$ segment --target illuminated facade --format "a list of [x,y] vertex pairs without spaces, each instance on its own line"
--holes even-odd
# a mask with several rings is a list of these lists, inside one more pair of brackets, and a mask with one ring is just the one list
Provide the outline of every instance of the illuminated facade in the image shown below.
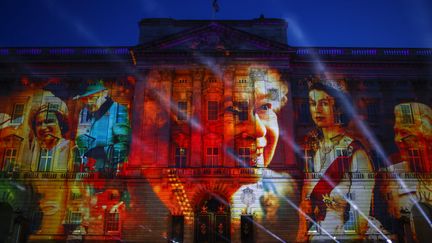
[[168,19],[145,19],[140,22],[139,44],[133,47],[51,48],[0,48],[0,218],[0,242],[45,241],[174,242],[300,242],[335,239],[339,241],[362,240],[421,241],[431,230],[427,224],[432,217],[431,199],[432,81],[432,49],[324,48],[291,47],[287,40],[287,24],[284,20],[260,18],[240,21],[183,21]]

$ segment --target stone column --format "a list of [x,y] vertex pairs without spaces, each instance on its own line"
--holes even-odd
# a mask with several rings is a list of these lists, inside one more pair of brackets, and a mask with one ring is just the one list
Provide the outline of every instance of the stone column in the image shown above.
[[286,105],[283,107],[278,115],[279,119],[278,121],[280,129],[280,133],[279,142],[282,145],[278,147],[285,151],[284,155],[285,157],[283,166],[290,168],[302,168],[299,165],[298,167],[294,150],[294,146],[296,146],[294,130],[294,114],[293,107],[292,88],[288,72],[287,70],[281,70],[280,81],[288,86],[287,101]]
[[[223,156],[224,154],[223,161],[224,161],[223,165],[226,167],[233,167],[236,165],[235,158],[234,160],[235,154],[234,133],[235,125],[233,121],[233,114],[228,112],[224,112],[224,125],[223,151]],[[223,105],[224,110],[233,105],[233,87],[235,70],[236,69],[232,66],[225,68],[222,78],[224,85],[224,98],[223,102],[224,106]]]
[[131,127],[132,137],[130,150],[128,168],[135,168],[139,167],[143,165],[141,159],[143,155],[142,152],[142,147],[143,131],[144,129],[142,121],[143,121],[144,109],[144,98],[145,88],[148,77],[148,70],[143,70],[137,77],[134,89],[134,97],[132,109],[131,120]]
[[170,112],[172,112],[171,106],[172,98],[172,91],[174,72],[173,70],[165,69],[159,71],[161,79],[158,89],[158,97],[159,103],[161,107],[161,112],[158,116],[161,123],[160,127],[158,131],[157,142],[157,147],[155,151],[156,161],[156,165],[159,167],[168,167],[170,164],[171,153],[170,149],[171,137],[171,131]]
[[203,116],[202,101],[202,87],[205,71],[204,69],[197,69],[192,71],[192,99],[191,120],[190,124],[191,130],[191,137],[190,152],[191,158],[190,163],[191,167],[198,167],[202,166],[203,162],[202,135],[204,126],[202,116]]

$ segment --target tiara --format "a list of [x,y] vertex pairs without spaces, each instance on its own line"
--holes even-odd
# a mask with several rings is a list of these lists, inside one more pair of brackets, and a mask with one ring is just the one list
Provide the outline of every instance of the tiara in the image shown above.
[[307,81],[309,90],[315,83],[319,83],[323,85],[333,89],[344,93],[348,93],[347,89],[346,80],[344,79],[334,80],[336,79],[328,79],[316,78],[312,78]]

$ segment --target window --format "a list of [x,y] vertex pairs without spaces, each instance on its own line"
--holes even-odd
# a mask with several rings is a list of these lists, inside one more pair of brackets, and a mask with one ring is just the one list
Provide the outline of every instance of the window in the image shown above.
[[348,232],[355,232],[357,227],[357,215],[356,213],[352,208],[349,212],[349,219],[345,222],[344,226],[344,230]]
[[334,113],[334,119],[336,124],[344,124],[348,121],[347,120],[343,112],[341,112],[341,108],[337,106],[335,106],[333,107]]
[[78,211],[69,211],[67,216],[67,220],[68,224],[72,224],[77,225],[81,224],[82,218],[82,213]]
[[405,124],[413,124],[414,122],[413,118],[412,109],[410,104],[401,104],[400,107],[401,107],[402,119],[402,123]]
[[238,83],[247,83],[247,79],[240,79],[239,78]]
[[[81,172],[83,168],[82,167],[83,163],[82,162],[83,158],[81,156],[80,152],[78,148],[74,148],[73,150],[73,154],[74,172]],[[85,150],[86,152],[86,149]]]
[[217,101],[208,101],[208,108],[207,113],[208,111],[207,117],[209,121],[214,121],[218,120],[218,107],[219,105]]
[[254,240],[254,236],[253,231],[254,233],[254,226],[253,228],[254,223],[253,216],[251,215],[241,215],[241,242],[255,242]]
[[127,123],[128,118],[127,105],[124,105],[120,104],[117,106],[116,117],[116,123]]
[[[344,231],[349,232],[355,232],[357,228],[357,213],[353,208],[352,206],[351,206],[348,219],[345,223],[344,226]],[[347,199],[351,201],[354,200],[355,200],[355,194],[353,193],[347,193],[346,196]]]
[[301,124],[311,124],[311,116],[308,102],[305,100],[300,100],[302,101],[297,101],[295,104],[295,110],[296,114],[297,122]]
[[3,159],[2,170],[5,171],[13,171],[14,167],[16,163],[17,157],[17,149],[15,148],[6,148],[5,150],[4,161]]
[[71,192],[71,200],[77,200],[82,199],[82,194],[79,192]]
[[14,107],[11,119],[11,124],[21,124],[23,122],[24,104],[20,103],[18,103],[14,105]]
[[120,221],[120,216],[119,212],[115,210],[114,212],[107,212],[106,215],[105,222],[105,226],[106,232],[115,231],[119,231]]
[[250,148],[244,147],[238,149],[238,156],[239,162],[241,162],[243,167],[249,167],[251,164],[251,159]]
[[309,149],[305,149],[303,152],[303,161],[305,164],[305,172],[315,172],[314,163],[314,155],[313,150]]
[[379,119],[379,107],[377,102],[371,102],[366,105],[367,114],[367,121],[372,124],[374,124],[378,123]]
[[293,82],[293,90],[295,91],[300,90],[298,91],[307,90],[308,85],[306,81],[304,80],[297,80]]
[[182,168],[186,167],[187,159],[187,149],[182,147],[177,147],[175,151],[175,159],[176,167],[178,168]]
[[54,111],[58,111],[60,108],[60,104],[58,103],[48,103],[48,110]]
[[347,153],[347,149],[343,148],[336,148],[336,157],[337,157],[342,160],[340,164],[341,167],[340,167],[338,171],[343,173],[344,172],[348,172],[348,169],[350,168],[344,168],[343,166],[347,164],[348,164],[348,162],[349,158]]
[[181,121],[187,120],[187,102],[183,101],[179,101],[181,102],[178,102],[177,118],[180,122]]
[[50,171],[51,169],[51,165],[53,157],[53,151],[51,150],[41,149],[40,154],[39,160],[38,171]]
[[212,167],[216,167],[219,166],[219,149],[216,147],[208,147],[207,149],[206,162],[206,166]]
[[308,219],[307,219],[306,223],[307,223],[308,230],[308,234],[320,234],[321,230],[320,232],[321,227],[320,225],[320,221],[316,221],[314,222]]
[[[355,232],[357,227],[357,215],[355,210],[351,207],[349,213],[349,217],[347,221],[345,222],[344,226],[344,230],[347,232]],[[346,194],[346,199],[350,201],[355,200],[355,194],[350,192]]]
[[31,231],[33,232],[41,229],[42,222],[43,218],[43,212],[40,210],[38,210],[33,212],[31,223]]
[[176,216],[172,216],[172,221],[171,238],[171,242],[184,242],[184,217],[183,215],[180,215]]
[[83,108],[80,115],[81,115],[80,118],[80,123],[82,124],[86,124],[90,123],[91,118],[89,110],[87,108]]
[[60,105],[61,104],[55,103],[48,103],[47,105],[47,109],[48,111],[46,115],[46,120],[57,120],[56,113],[53,111],[59,111]]
[[416,172],[422,172],[423,170],[423,164],[420,150],[415,148],[412,148],[408,150],[409,162],[412,169]]
[[383,168],[385,167],[384,162],[381,155],[375,150],[371,150],[371,157],[373,165],[375,171],[377,171],[381,168]]
[[127,149],[120,147],[122,148],[114,147],[113,150],[113,163],[117,163],[116,164],[123,162],[127,156],[126,157]]
[[234,102],[234,106],[236,107],[237,119],[240,121],[247,121],[248,119],[248,102],[246,101],[237,101],[239,102]]

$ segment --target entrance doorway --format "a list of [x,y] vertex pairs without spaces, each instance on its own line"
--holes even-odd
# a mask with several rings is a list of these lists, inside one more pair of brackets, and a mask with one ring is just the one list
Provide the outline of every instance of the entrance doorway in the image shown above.
[[195,219],[195,236],[196,242],[202,243],[215,243],[230,242],[230,210],[229,205],[224,204],[227,201],[220,200],[211,196],[206,199],[202,200],[197,210],[197,216]]
[[0,203],[0,242],[8,242],[12,233],[11,234],[12,228],[13,214],[13,210],[11,206],[7,203]]

